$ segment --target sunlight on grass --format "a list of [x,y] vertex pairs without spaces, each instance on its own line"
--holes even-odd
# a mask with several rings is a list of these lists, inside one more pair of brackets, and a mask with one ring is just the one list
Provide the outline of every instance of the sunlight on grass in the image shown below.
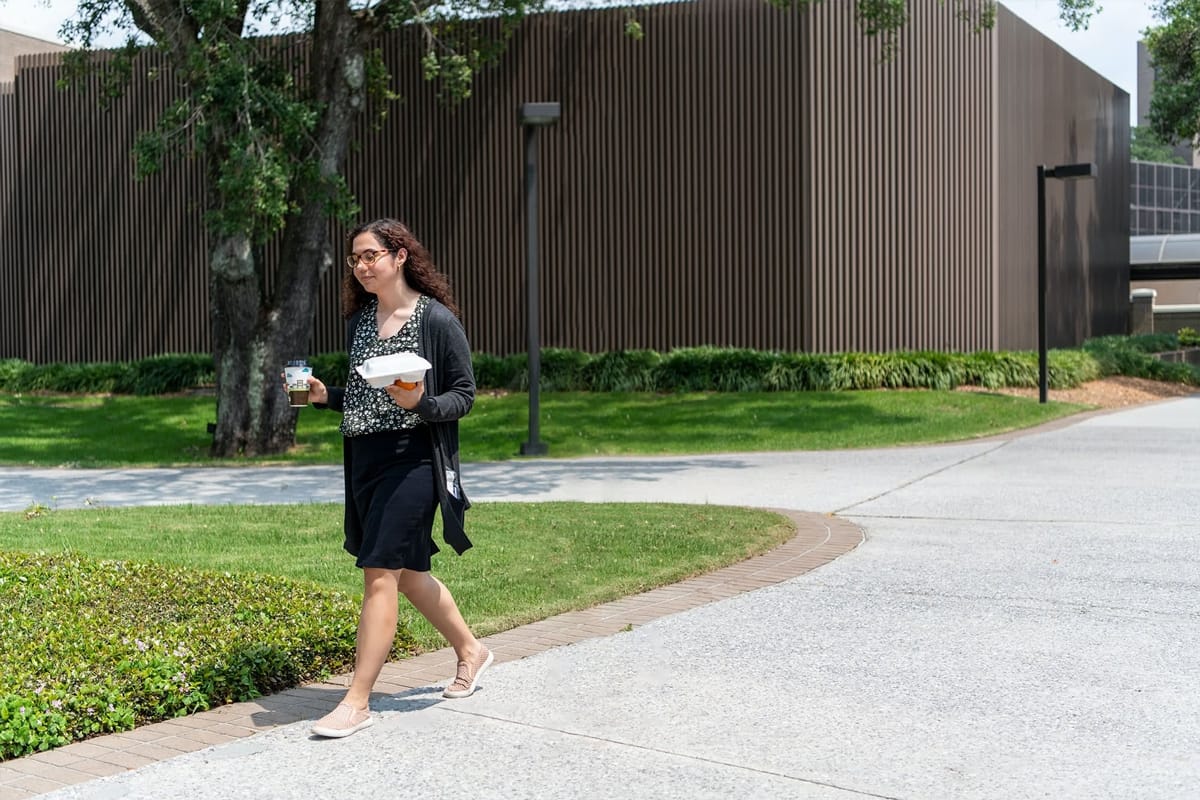
[[[434,571],[451,589],[475,632],[485,635],[571,610],[580,609],[701,574],[766,551],[792,537],[791,523],[770,512],[713,506],[558,503],[479,503],[468,513],[469,533],[476,546],[460,557],[444,544],[434,559]],[[18,512],[0,513],[0,549],[53,553],[71,550],[97,558],[163,563],[220,572],[268,574],[311,581],[361,598],[361,574],[342,547],[342,506],[338,503],[279,506],[194,506],[50,511],[30,520]],[[420,645],[442,647],[440,636],[404,602],[403,616]],[[440,541],[440,524],[435,525],[435,540]]]
[[[979,393],[924,391],[848,391],[844,392],[657,394],[543,393],[539,428],[552,456],[679,454],[881,447],[962,440],[1027,427],[1084,410],[1082,406]],[[208,423],[216,420],[212,397],[99,397],[0,395],[0,464],[38,466],[162,466],[264,464],[338,464],[341,458],[340,415],[308,408],[298,413],[297,446],[289,453],[272,457],[219,460],[208,458]],[[463,461],[488,461],[514,458],[528,433],[528,396],[523,394],[484,395],[461,425]]]

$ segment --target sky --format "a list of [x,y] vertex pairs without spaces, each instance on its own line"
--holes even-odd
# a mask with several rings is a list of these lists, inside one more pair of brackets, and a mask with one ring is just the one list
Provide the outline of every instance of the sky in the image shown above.
[[[1007,7],[1084,63],[1131,95],[1131,113],[1136,113],[1136,45],[1141,31],[1154,23],[1147,0],[1099,0],[1103,10],[1093,18],[1087,31],[1076,33],[1067,29],[1058,21],[1058,0],[999,0]],[[0,27],[50,40],[57,40],[57,32],[63,20],[74,14],[76,0],[0,0]],[[828,2],[850,2],[850,0],[824,0]]]

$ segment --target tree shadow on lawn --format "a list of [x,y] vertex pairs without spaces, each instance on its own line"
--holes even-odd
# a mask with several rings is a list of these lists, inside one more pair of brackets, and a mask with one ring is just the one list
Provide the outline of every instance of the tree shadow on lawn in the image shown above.
[[[184,398],[164,411],[161,398],[153,404],[138,404],[136,398],[105,397],[94,407],[35,403],[19,411],[32,419],[37,438],[24,439],[17,435],[0,445],[0,459],[7,463],[54,462],[64,465],[87,466],[118,461],[154,460],[155,455],[170,452],[175,462],[197,462],[206,460],[211,438],[206,429],[195,421],[195,399]],[[102,454],[99,462],[95,454]]]

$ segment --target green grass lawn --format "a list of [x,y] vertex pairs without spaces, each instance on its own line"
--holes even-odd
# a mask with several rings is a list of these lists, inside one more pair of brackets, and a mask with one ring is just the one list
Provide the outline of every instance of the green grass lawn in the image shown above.
[[[469,533],[476,546],[460,557],[444,544],[434,559],[434,572],[451,588],[467,620],[480,636],[681,580],[761,553],[791,537],[791,524],[774,513],[727,507],[631,504],[533,503],[477,503],[469,513]],[[361,573],[342,547],[342,508],[339,503],[278,506],[198,506],[52,511],[33,517],[17,512],[0,513],[0,550],[55,553],[70,550],[95,558],[153,562],[238,574],[264,573],[311,582],[361,597]],[[442,647],[439,635],[404,602],[401,611],[418,643],[424,647]],[[436,523],[434,541],[440,541],[440,523]]]
[[[673,454],[880,447],[961,440],[1027,427],[1084,410],[1082,406],[979,393],[880,390],[846,392],[655,394],[545,393],[541,397],[540,434],[553,456]],[[0,465],[96,467],[288,463],[340,463],[339,414],[307,408],[299,412],[296,447],[288,454],[266,458],[219,461],[209,458],[207,424],[216,420],[212,397],[48,396],[0,394]],[[520,443],[528,438],[528,395],[484,395],[461,425],[463,461],[493,461],[516,457]]]

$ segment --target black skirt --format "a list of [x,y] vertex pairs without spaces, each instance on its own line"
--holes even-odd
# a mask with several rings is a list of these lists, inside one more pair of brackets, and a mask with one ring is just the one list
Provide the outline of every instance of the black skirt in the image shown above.
[[348,437],[343,440],[346,482],[345,525],[345,549],[357,557],[356,565],[361,568],[408,569],[425,572],[431,569],[431,555],[439,551],[432,538],[433,519],[438,500],[434,478],[432,435],[428,427],[423,425],[411,429]]

